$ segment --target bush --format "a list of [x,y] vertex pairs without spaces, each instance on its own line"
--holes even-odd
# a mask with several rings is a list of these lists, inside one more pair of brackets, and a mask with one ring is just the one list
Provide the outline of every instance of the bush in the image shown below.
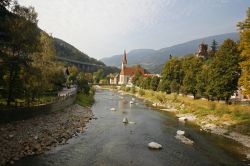
[[125,90],[127,92],[129,92],[131,88],[130,87],[126,87]]
[[140,96],[141,96],[145,95],[145,91],[141,89],[140,88],[138,92]]
[[127,86],[123,85],[120,87],[120,91],[121,90],[125,91],[126,87]]
[[133,85],[130,90],[130,92],[134,94],[135,92],[135,87]]

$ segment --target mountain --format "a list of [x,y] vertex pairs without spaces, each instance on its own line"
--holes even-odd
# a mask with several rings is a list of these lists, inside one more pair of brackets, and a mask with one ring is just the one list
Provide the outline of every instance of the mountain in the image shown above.
[[93,64],[101,65],[105,66],[106,65],[102,62],[90,57],[79,50],[73,46],[66,42],[62,40],[57,38],[53,38],[55,48],[56,52],[56,56],[57,56],[73,60],[76,60]]
[[[212,40],[216,40],[218,42],[219,46],[224,40],[229,38],[235,40],[233,41],[238,41],[239,39],[239,34],[235,32],[234,33],[230,33],[217,35],[198,39],[175,45],[170,47],[166,47],[158,50],[148,49],[139,49],[131,50],[131,51],[127,53],[127,57],[128,65],[131,66],[138,64],[139,64],[150,72],[155,73],[160,73],[162,66],[169,58],[170,53],[171,55],[180,57],[191,53],[195,53],[197,50],[200,43],[203,42],[207,43],[209,46],[212,42]],[[100,59],[107,65],[120,67],[121,63],[122,55],[113,55],[115,56]]]

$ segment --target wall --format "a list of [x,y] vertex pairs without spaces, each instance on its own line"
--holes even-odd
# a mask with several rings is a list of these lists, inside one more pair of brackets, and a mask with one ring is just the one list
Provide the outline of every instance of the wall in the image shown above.
[[3,123],[13,121],[26,119],[31,118],[35,116],[43,114],[47,114],[53,112],[62,110],[67,107],[71,105],[75,102],[77,93],[76,95],[76,93],[69,96],[60,97],[59,100],[56,101],[51,103],[28,107],[0,107],[0,123]]

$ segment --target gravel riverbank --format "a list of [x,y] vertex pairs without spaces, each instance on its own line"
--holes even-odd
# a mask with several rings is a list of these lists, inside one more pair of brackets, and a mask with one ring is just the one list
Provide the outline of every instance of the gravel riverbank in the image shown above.
[[12,164],[13,163],[21,158],[26,156],[39,154],[43,153],[51,148],[61,144],[66,144],[68,139],[78,135],[80,133],[84,132],[84,127],[88,121],[94,118],[92,111],[88,108],[84,108],[78,105],[74,105],[63,110],[52,113],[51,114],[38,116],[27,120],[13,122],[5,124],[0,124],[0,165],[4,165],[8,163]]

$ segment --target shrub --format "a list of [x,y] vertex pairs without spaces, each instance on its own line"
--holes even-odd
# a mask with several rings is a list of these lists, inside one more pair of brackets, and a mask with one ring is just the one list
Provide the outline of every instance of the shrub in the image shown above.
[[130,92],[134,94],[135,92],[135,87],[133,85],[130,90]]
[[131,88],[130,87],[126,87],[125,90],[127,92],[129,92]]
[[145,95],[145,91],[141,89],[140,88],[138,92],[140,96],[141,96]]

